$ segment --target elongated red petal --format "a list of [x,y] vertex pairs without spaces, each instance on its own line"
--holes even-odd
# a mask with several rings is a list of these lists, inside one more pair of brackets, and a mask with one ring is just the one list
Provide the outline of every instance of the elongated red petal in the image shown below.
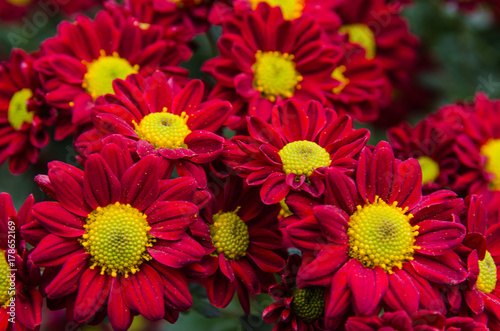
[[85,321],[91,317],[97,312],[107,299],[110,290],[112,277],[108,275],[100,275],[100,271],[96,269],[87,269],[82,275],[79,282],[78,289],[73,316],[76,321],[81,322]]

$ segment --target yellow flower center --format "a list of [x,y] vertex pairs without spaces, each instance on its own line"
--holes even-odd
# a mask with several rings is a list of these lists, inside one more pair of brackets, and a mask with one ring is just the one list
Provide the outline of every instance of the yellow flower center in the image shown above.
[[286,144],[279,152],[283,165],[283,170],[287,175],[291,173],[298,175],[306,175],[307,178],[312,174],[314,169],[322,167],[328,167],[331,163],[330,156],[326,150],[314,142],[302,140],[304,141],[297,141]]
[[258,4],[263,2],[268,4],[272,7],[280,7],[283,14],[283,18],[286,20],[292,20],[298,18],[302,15],[303,10],[305,6],[305,0],[250,0],[251,6],[254,11],[257,8]]
[[170,149],[183,148],[187,148],[187,146],[184,142],[185,137],[191,132],[186,123],[188,119],[188,115],[183,112],[181,116],[169,113],[165,107],[161,113],[151,113],[144,117],[138,125],[134,120],[135,130],[140,138],[148,141],[156,148],[166,148]]
[[109,93],[113,94],[114,93],[112,85],[113,80],[118,79],[126,79],[129,75],[138,73],[139,69],[138,65],[132,66],[126,59],[120,58],[116,52],[111,56],[106,56],[105,52],[101,50],[101,56],[97,59],[89,63],[82,61],[87,67],[87,72],[84,76],[82,87],[91,95],[94,100],[99,96],[104,95]]
[[478,260],[480,272],[477,280],[476,285],[479,290],[484,293],[491,293],[495,288],[497,280],[497,269],[494,261],[490,253],[486,250],[485,258],[479,262]]
[[431,183],[435,181],[439,174],[440,170],[438,163],[431,158],[427,156],[422,156],[417,158],[417,159],[420,164],[422,171],[422,184],[424,184]]
[[253,87],[260,92],[262,97],[266,98],[273,102],[275,101],[277,97],[289,98],[294,95],[295,88],[299,89],[300,87],[299,82],[303,80],[303,77],[296,71],[295,64],[293,61],[294,56],[290,54],[286,53],[283,54],[277,51],[263,52],[259,50],[255,55],[256,61],[252,66],[254,73]]
[[86,232],[81,239],[82,244],[91,256],[92,265],[91,270],[96,266],[101,267],[101,274],[107,273],[115,277],[119,274],[128,277],[129,271],[133,274],[137,272],[140,264],[151,259],[150,255],[147,252],[147,247],[151,247],[155,240],[149,233],[150,227],[147,221],[147,216],[128,204],[121,204],[117,202],[104,207],[99,207],[87,216],[85,227]]
[[29,5],[32,1],[33,0],[5,0],[9,3],[13,5],[20,6],[25,6]]
[[19,130],[24,123],[31,124],[33,119],[34,113],[27,110],[27,103],[29,99],[33,96],[31,90],[25,88],[14,93],[9,103],[8,112],[8,120],[10,124],[15,130]]
[[7,270],[12,269],[9,265],[5,257],[5,251],[0,249],[0,307],[6,307],[9,303],[12,296],[13,292],[10,288],[11,280],[15,280],[8,277],[11,276],[11,272]]
[[480,153],[487,158],[484,170],[494,175],[494,177],[490,183],[490,188],[493,190],[500,190],[500,139],[491,139],[485,143],[480,149]]
[[348,35],[349,42],[358,44],[364,48],[366,52],[366,59],[374,59],[376,52],[376,43],[375,36],[371,29],[367,25],[363,24],[351,24],[340,27],[339,32],[342,33],[347,33]]
[[344,76],[345,70],[346,72],[346,68],[344,65],[340,65],[342,66],[337,67],[332,73],[331,77],[340,82],[340,85],[334,88],[333,87],[333,92],[337,95],[341,93],[344,88],[349,84],[350,80]]
[[366,267],[374,268],[378,266],[382,268],[388,273],[392,273],[393,266],[402,269],[402,263],[413,259],[414,249],[419,247],[414,246],[415,238],[418,234],[418,226],[411,227],[410,220],[413,216],[412,214],[406,214],[407,208],[404,210],[397,206],[397,201],[390,205],[377,197],[374,203],[363,206],[358,205],[357,210],[350,218],[348,231],[349,241],[349,256],[358,260]]
[[291,306],[294,313],[301,318],[304,322],[309,323],[313,322],[323,316],[324,312],[324,289],[317,287],[313,287],[311,288],[297,289],[293,291],[292,295],[293,299]]
[[293,215],[285,201],[285,199],[284,199],[279,202],[281,207],[278,218],[280,219]]
[[247,225],[245,224],[237,214],[239,207],[233,212],[220,212],[213,216],[214,223],[210,226],[210,230],[212,241],[216,249],[217,254],[223,253],[226,259],[237,260],[241,257],[245,256],[249,245],[249,234]]

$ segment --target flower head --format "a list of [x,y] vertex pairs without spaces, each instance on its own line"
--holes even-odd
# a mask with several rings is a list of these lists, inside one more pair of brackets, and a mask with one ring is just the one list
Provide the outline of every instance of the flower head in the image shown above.
[[249,185],[261,185],[260,195],[263,202],[267,204],[277,203],[286,197],[290,190],[298,191],[304,190],[317,198],[324,193],[323,173],[329,167],[337,167],[346,171],[352,170],[356,163],[354,159],[365,145],[370,133],[365,129],[353,130],[350,116],[344,115],[338,116],[333,110],[323,107],[317,102],[313,101],[309,102],[303,107],[294,100],[289,100],[282,106],[277,106],[273,109],[272,118],[272,125],[265,123],[261,118],[254,116],[247,118],[249,136],[236,136],[232,138],[233,144],[227,145],[223,157],[225,162],[236,170],[245,179]]
[[327,296],[325,314],[329,323],[334,323],[351,309],[362,315],[374,313],[381,303],[393,310],[405,310],[410,314],[415,313],[419,305],[434,310],[444,311],[444,305],[433,287],[437,284],[458,284],[468,276],[454,249],[460,245],[465,234],[465,228],[454,221],[454,214],[460,214],[463,208],[463,200],[455,198],[454,192],[439,191],[427,196],[421,195],[421,173],[418,161],[412,159],[402,162],[394,158],[392,150],[386,142],[380,142],[372,152],[366,147],[361,154],[355,180],[333,167],[326,172],[325,205],[317,205],[312,208],[312,213],[297,213],[302,220],[287,223],[287,231],[300,227],[302,234],[295,230],[295,237],[317,238],[315,247],[307,247],[303,265],[298,274],[299,286],[331,286]]
[[[202,102],[204,86],[200,80],[193,80],[182,89],[161,72],[157,72],[146,80],[138,75],[131,76],[127,81],[119,80],[114,82],[115,94],[104,96],[92,110],[92,118],[95,128],[81,135],[76,142],[77,149],[84,155],[98,151],[104,146],[102,138],[117,134],[125,138],[130,149],[141,158],[151,154],[162,156],[159,168],[163,178],[168,178],[175,167],[179,175],[190,175],[196,178],[201,187],[206,187],[207,179],[202,165],[210,162],[217,158],[222,151],[224,138],[215,134],[230,115],[231,105],[226,101],[214,100]],[[142,102],[136,102],[137,98]]]
[[205,249],[186,232],[197,219],[199,210],[193,195],[185,194],[196,189],[196,182],[191,177],[180,180],[159,180],[158,157],[150,155],[135,163],[121,145],[110,143],[105,146],[100,153],[88,156],[84,171],[57,161],[49,163],[49,171],[41,187],[55,198],[54,202],[41,202],[33,205],[33,217],[50,233],[37,244],[31,255],[32,262],[48,270],[44,290],[50,299],[69,298],[73,309],[72,316],[75,321],[84,322],[95,314],[103,305],[107,305],[107,311],[112,326],[117,329],[127,329],[132,322],[133,313],[138,313],[151,320],[164,318],[174,322],[179,311],[186,310],[193,304],[187,285],[187,278],[179,269],[188,264],[201,259]]
[[249,295],[254,295],[267,291],[269,286],[275,284],[274,273],[281,271],[285,262],[275,251],[281,248],[282,240],[281,234],[277,228],[277,217],[279,210],[278,206],[265,206],[256,196],[257,190],[244,184],[242,180],[234,175],[227,178],[222,187],[217,187],[218,191],[207,207],[203,210],[202,215],[210,231],[210,236],[206,244],[209,249],[201,264],[207,269],[213,270],[206,281],[207,294],[211,303],[217,307],[224,307],[228,305],[236,292],[243,309],[247,315],[250,311]]
[[9,62],[0,64],[0,88],[2,92],[0,96],[0,164],[4,163],[8,158],[10,171],[15,174],[19,174],[25,171],[28,166],[36,162],[41,148],[45,147],[49,141],[49,136],[46,130],[45,126],[53,122],[53,114],[45,103],[44,96],[40,90],[41,84],[37,73],[33,67],[34,57],[27,54],[23,50],[15,49],[11,54]]
[[[124,79],[133,73],[147,76],[151,74],[160,66],[176,65],[187,58],[180,57],[186,52],[176,52],[179,43],[172,41],[168,43],[163,38],[161,27],[157,26],[147,30],[141,29],[136,23],[136,19],[115,13],[121,20],[111,16],[107,11],[100,11],[93,22],[85,16],[78,16],[75,23],[66,22],[60,23],[58,36],[46,40],[41,47],[44,54],[35,62],[35,68],[43,74],[47,102],[59,110],[61,122],[56,138],[62,138],[74,130],[74,126],[85,127],[90,121],[90,110],[97,98],[108,93],[113,93],[112,81],[116,78]],[[166,54],[177,54],[176,58]]]
[[236,12],[224,23],[222,35],[218,43],[220,56],[205,63],[203,69],[215,78],[217,85],[211,93],[211,98],[219,98],[231,101],[233,105],[233,122],[228,124],[231,129],[244,130],[246,115],[257,116],[266,121],[270,121],[272,106],[290,98],[305,102],[313,98],[322,102],[326,100],[325,93],[340,84],[331,77],[335,64],[341,56],[341,48],[323,42],[321,29],[312,17],[303,16],[291,21],[284,20],[280,7],[271,7],[266,3],[259,3],[255,9]]
[[298,330],[306,330],[311,331],[324,329],[324,307],[325,303],[324,296],[324,288],[320,287],[312,287],[298,288],[296,282],[296,277],[302,261],[299,255],[294,254],[288,258],[286,270],[281,279],[281,283],[270,287],[269,293],[276,301],[264,310],[263,315],[263,319],[268,323],[273,323],[277,321],[275,328],[280,329],[290,328],[295,325]]

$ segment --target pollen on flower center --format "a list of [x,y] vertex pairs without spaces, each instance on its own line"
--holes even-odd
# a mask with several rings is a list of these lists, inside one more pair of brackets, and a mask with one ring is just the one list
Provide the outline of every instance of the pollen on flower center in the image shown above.
[[183,112],[180,116],[170,113],[168,113],[165,107],[162,112],[149,114],[142,119],[139,124],[135,123],[135,130],[139,137],[140,138],[148,141],[156,148],[166,148],[170,149],[183,148],[187,148],[187,146],[184,142],[185,137],[191,132],[186,123],[188,119],[187,114]]
[[392,273],[393,266],[402,269],[402,263],[413,259],[414,249],[419,247],[414,246],[415,238],[418,234],[418,226],[411,226],[410,219],[414,216],[406,213],[407,208],[403,209],[397,206],[397,201],[390,205],[377,197],[374,203],[363,206],[358,205],[355,213],[351,215],[348,229],[349,243],[349,256],[358,260],[366,267],[374,268],[378,266],[382,268],[388,273]]
[[10,124],[15,130],[19,130],[24,123],[32,124],[34,113],[29,111],[27,107],[27,101],[33,96],[31,90],[25,88],[14,93],[9,103],[8,112],[8,120]]
[[313,172],[315,168],[326,167],[331,164],[330,156],[326,150],[314,142],[303,140],[305,141],[297,141],[286,144],[279,152],[283,165],[283,170],[287,175],[291,173],[298,175],[306,175],[308,178]]
[[8,270],[12,269],[8,264],[6,259],[4,250],[0,250],[0,307],[5,307],[9,302],[12,295],[9,294],[11,279],[8,277],[12,274]]
[[292,294],[293,300],[291,304],[292,309],[295,314],[301,318],[304,322],[309,323],[313,322],[323,316],[324,312],[324,289],[319,287],[313,287],[311,288],[295,289]]
[[120,274],[128,277],[129,272],[133,273],[137,272],[140,264],[144,261],[152,259],[147,252],[147,247],[151,247],[154,239],[149,233],[150,227],[147,221],[147,216],[135,208],[127,204],[121,204],[117,202],[104,207],[99,207],[87,216],[85,227],[86,232],[81,239],[81,243],[91,256],[92,264],[92,269],[96,266],[101,267],[101,275],[106,272],[114,277]]
[[210,230],[212,241],[218,254],[223,253],[226,259],[237,260],[241,257],[245,256],[249,245],[249,234],[247,225],[245,224],[237,214],[239,208],[232,212],[221,212],[213,216],[214,223],[210,226]]
[[480,154],[487,158],[484,169],[487,172],[493,175],[494,177],[490,182],[490,188],[493,190],[500,190],[500,139],[489,139],[480,149]]
[[476,285],[479,290],[484,293],[491,293],[495,289],[497,280],[497,268],[493,259],[490,253],[486,250],[485,258],[478,262],[480,271],[477,280]]
[[332,72],[331,77],[340,82],[339,86],[333,88],[333,92],[336,94],[340,94],[345,87],[349,84],[350,80],[344,76],[345,70],[346,72],[346,66],[342,65],[338,67]]
[[254,11],[257,8],[258,4],[263,2],[269,4],[272,8],[277,6],[281,9],[283,16],[284,20],[292,20],[298,18],[302,15],[303,10],[305,6],[305,0],[250,0],[251,6]]
[[440,169],[438,163],[431,158],[427,156],[421,156],[417,158],[422,170],[422,184],[425,184],[434,182],[439,175]]
[[365,50],[367,59],[374,59],[376,52],[376,43],[375,36],[373,32],[367,25],[363,24],[352,24],[339,27],[339,33],[347,33],[348,35],[349,42],[358,44],[362,46]]
[[101,50],[101,56],[97,59],[89,63],[82,61],[87,67],[87,72],[84,76],[82,87],[91,95],[94,100],[99,96],[110,93],[114,93],[112,85],[113,80],[118,79],[126,79],[131,74],[136,74],[139,70],[139,66],[137,65],[132,66],[126,59],[120,57],[116,52],[111,56],[106,56],[105,52]]
[[260,92],[262,97],[265,97],[274,102],[277,97],[282,97],[289,98],[293,96],[296,88],[300,88],[299,82],[303,80],[303,77],[296,71],[295,64],[293,61],[294,55],[286,53],[283,54],[277,51],[263,52],[259,50],[255,55],[256,61],[252,66],[254,74],[253,87]]

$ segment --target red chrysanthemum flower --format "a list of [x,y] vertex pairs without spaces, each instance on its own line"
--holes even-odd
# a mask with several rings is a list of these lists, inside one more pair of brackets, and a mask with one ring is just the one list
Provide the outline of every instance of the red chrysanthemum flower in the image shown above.
[[455,317],[447,318],[439,312],[426,310],[421,310],[410,317],[405,311],[389,312],[385,313],[380,316],[362,317],[350,317],[345,326],[347,331],[378,331],[400,330],[411,331],[457,331],[461,330],[476,331],[485,331],[489,329],[483,324],[476,322],[471,318],[463,317]]
[[[146,77],[162,66],[175,66],[185,59],[185,52],[177,52],[178,44],[174,41],[167,43],[164,38],[164,32],[161,27],[153,25],[146,29],[142,29],[135,18],[130,17],[119,20],[111,15],[106,11],[100,11],[94,21],[84,16],[78,16],[75,23],[64,22],[59,25],[59,36],[44,41],[41,46],[43,54],[35,63],[35,68],[43,74],[47,102],[61,111],[60,122],[57,127],[56,139],[61,139],[74,131],[75,126],[84,126],[90,122],[90,110],[97,97],[113,92],[112,83],[114,79],[119,78],[124,79],[131,74],[139,74]],[[116,11],[115,16],[121,14]]]
[[205,245],[211,248],[201,263],[207,270],[213,270],[211,275],[206,279],[207,297],[215,307],[224,307],[228,305],[236,292],[240,303],[244,311],[248,315],[250,311],[250,295],[255,295],[268,290],[269,286],[274,285],[276,281],[273,274],[282,270],[286,262],[275,251],[281,248],[282,242],[281,234],[277,228],[277,216],[279,212],[279,206],[266,206],[256,197],[258,190],[254,187],[250,187],[244,184],[240,178],[233,176],[227,178],[222,187],[215,185],[210,185],[216,194],[206,208],[201,212],[210,230],[210,236],[205,239]]
[[[44,191],[56,198],[56,202],[41,202],[33,206],[33,216],[50,234],[42,239],[31,254],[31,258],[35,264],[45,268],[45,284],[43,288],[49,299],[69,297],[68,306],[75,322],[84,322],[100,311],[99,316],[103,317],[107,313],[113,328],[123,330],[128,328],[132,322],[133,313],[138,313],[151,320],[164,318],[173,323],[178,318],[178,311],[187,310],[193,304],[187,285],[187,278],[179,269],[190,263],[200,260],[205,252],[202,246],[187,233],[188,229],[198,218],[198,206],[185,199],[185,191],[192,191],[195,179],[169,180],[159,180],[158,158],[150,154],[134,164],[129,153],[124,150],[123,145],[109,144],[98,154],[89,155],[83,171],[58,161],[49,163],[49,173],[38,181]],[[104,305],[108,309],[99,309]]]
[[349,114],[353,119],[365,122],[376,121],[379,117],[379,111],[381,107],[385,107],[390,102],[391,96],[390,97],[391,88],[382,68],[379,61],[367,58],[365,50],[354,44],[348,42],[343,45],[344,55],[338,63],[331,76],[341,84],[327,93],[327,105],[332,107],[340,114]]
[[423,191],[429,193],[441,189],[450,187],[453,182],[455,174],[459,166],[454,149],[456,135],[450,136],[446,130],[437,123],[428,119],[424,119],[413,128],[407,123],[403,123],[396,127],[389,129],[388,134],[391,143],[396,157],[402,160],[410,158],[415,158],[419,161],[422,171],[422,177]]
[[20,232],[20,227],[32,220],[31,209],[34,203],[34,198],[30,195],[16,213],[10,194],[0,193],[0,200],[0,294],[0,330],[33,330],[38,329],[41,323],[42,297],[37,288],[40,282],[40,270],[31,261],[28,257],[28,250]]
[[324,26],[332,40],[338,40],[344,34],[348,36],[349,42],[357,44],[365,49],[367,59],[375,58],[380,62],[393,87],[405,86],[410,83],[412,73],[416,64],[418,39],[409,32],[408,25],[400,15],[400,4],[386,4],[385,0],[356,0],[352,1],[344,1],[336,10],[342,21],[342,25],[337,31],[336,26]]
[[292,21],[285,20],[279,7],[271,7],[266,3],[259,3],[256,10],[233,13],[232,18],[224,22],[222,35],[218,42],[220,56],[205,63],[203,69],[214,77],[217,84],[209,96],[231,101],[233,105],[233,116],[228,124],[230,128],[238,130],[245,129],[245,115],[258,116],[266,122],[270,120],[272,107],[288,99],[293,98],[304,103],[311,99],[326,103],[325,93],[340,85],[339,81],[335,80],[331,76],[342,54],[341,48],[322,42],[322,30],[313,18],[304,15]]
[[264,310],[263,315],[263,320],[268,323],[273,323],[278,322],[273,326],[273,331],[288,330],[299,330],[308,331],[325,330],[324,323],[324,288],[320,287],[312,287],[298,288],[296,282],[296,276],[302,262],[302,258],[295,254],[288,257],[286,270],[281,279],[281,283],[270,287],[269,293],[276,301]]
[[462,255],[462,259],[467,263],[469,271],[469,278],[461,285],[445,288],[451,313],[461,316],[468,316],[487,325],[492,330],[500,329],[500,282],[498,278],[498,268],[500,264],[500,227],[498,223],[487,229],[488,213],[480,197],[472,195],[465,198],[466,208],[462,216],[462,222],[468,230],[462,245],[457,251]]
[[37,73],[33,68],[34,57],[16,48],[11,54],[9,62],[3,63],[0,66],[0,165],[9,159],[9,168],[12,173],[17,174],[24,172],[29,165],[35,163],[38,158],[40,149],[46,146],[49,140],[49,136],[45,128],[45,124],[50,124],[53,117],[45,103],[43,94],[40,90],[40,81]]
[[417,160],[411,159],[402,162],[396,159],[389,144],[381,141],[373,151],[366,147],[360,156],[355,180],[335,168],[330,168],[326,173],[325,205],[314,206],[312,214],[290,224],[286,229],[301,228],[303,238],[316,238],[316,252],[306,252],[302,266],[298,273],[299,286],[331,286],[327,296],[325,314],[330,324],[334,324],[352,308],[357,315],[376,314],[383,304],[386,311],[404,310],[411,314],[416,312],[420,304],[424,308],[444,312],[444,305],[436,288],[437,284],[457,284],[466,279],[467,273],[458,256],[453,250],[460,245],[465,234],[465,228],[454,221],[454,213],[460,214],[463,208],[463,200],[455,198],[455,193],[448,191],[438,191],[427,196],[421,194],[421,171]]
[[458,176],[453,189],[464,195],[469,194],[477,194],[483,196],[483,200],[487,207],[491,224],[497,224],[500,220],[500,117],[500,101],[490,101],[486,95],[481,93],[477,95],[473,105],[465,105],[471,110],[464,113],[468,116],[464,122],[464,132],[457,137],[456,142],[455,149],[461,168],[458,172]]
[[[172,40],[183,42],[177,45],[176,52],[182,52],[186,55],[172,54],[170,55],[185,58],[189,58],[191,51],[187,44],[195,35],[196,31],[191,21],[184,19],[184,16],[178,15],[164,15],[153,8],[153,4],[154,0],[127,0],[122,5],[110,0],[104,4],[106,9],[119,20],[123,19],[119,17],[132,17],[136,20],[136,24],[140,26],[144,30],[149,30],[151,24],[158,25],[162,27],[164,38],[167,43],[172,43]],[[171,3],[168,1],[161,1],[164,3]],[[115,15],[118,11],[119,15]]]
[[162,156],[159,168],[163,178],[169,178],[174,168],[180,176],[188,175],[196,178],[200,187],[206,187],[207,183],[206,175],[202,165],[211,162],[222,153],[224,138],[213,133],[219,130],[229,115],[232,106],[227,101],[213,100],[202,102],[205,87],[200,80],[193,80],[181,89],[162,73],[158,72],[146,79],[138,75],[132,75],[125,81],[118,79],[113,83],[116,95],[109,94],[100,99],[97,106],[92,109],[92,118],[95,128],[81,135],[76,142],[77,149],[84,154],[96,152],[103,146],[102,138],[114,134],[122,135],[127,139],[129,147],[141,157],[153,154]]
[[266,204],[272,204],[277,203],[284,199],[291,190],[298,191],[303,190],[316,197],[322,195],[325,189],[323,181],[323,174],[327,167],[336,167],[343,170],[353,169],[356,163],[354,159],[365,145],[369,137],[369,131],[365,129],[354,130],[350,116],[344,115],[338,116],[335,111],[328,108],[323,108],[317,101],[310,101],[303,107],[294,100],[289,100],[282,106],[276,106],[272,113],[272,125],[265,122],[259,117],[253,116],[248,118],[248,130],[250,136],[235,136],[225,149],[223,158],[227,165],[235,169],[246,181],[250,185],[262,185],[260,192],[261,199]]

